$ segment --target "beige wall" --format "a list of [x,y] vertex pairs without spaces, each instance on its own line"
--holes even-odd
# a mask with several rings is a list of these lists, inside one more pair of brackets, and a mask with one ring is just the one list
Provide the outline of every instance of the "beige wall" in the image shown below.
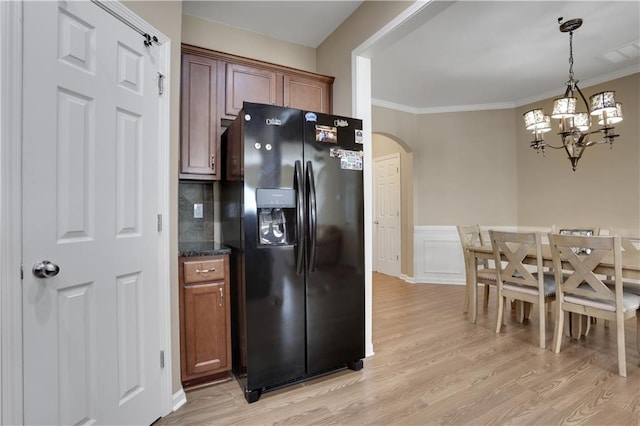
[[182,18],[182,42],[187,44],[272,63],[312,72],[316,72],[316,49],[276,39],[204,19],[184,14]]
[[333,112],[339,115],[352,116],[352,51],[360,45],[411,5],[413,1],[386,1],[366,0],[358,9],[335,30],[317,49],[317,72],[335,77],[333,92]]
[[[640,74],[634,74],[592,87],[582,88],[586,97],[603,90],[615,90],[617,99],[622,103],[624,120],[615,127],[616,133],[620,135],[615,141],[612,150],[606,145],[593,146],[586,149],[574,173],[564,150],[547,150],[546,157],[537,154],[528,146],[533,136],[526,132],[522,123],[522,113],[540,106],[549,114],[552,108],[552,99],[524,106],[515,111],[517,134],[518,197],[518,225],[524,226],[579,225],[594,225],[621,229],[640,236],[640,119],[639,102],[640,92]],[[553,131],[544,135],[547,142],[554,145],[560,145],[560,138]]]
[[179,142],[180,72],[180,51],[182,3],[174,1],[125,1],[124,5],[140,16],[160,31],[171,40],[170,91],[171,102],[170,109],[170,187],[169,199],[170,217],[166,228],[170,233],[170,256],[171,262],[170,269],[171,291],[171,341],[172,373],[172,389],[174,393],[181,389],[180,370],[180,363],[178,291],[178,274],[177,269],[178,249],[177,222]]
[[401,273],[409,277],[413,277],[413,192],[413,153],[401,142],[397,141],[393,138],[386,135],[373,133],[373,159],[397,153],[400,157],[400,165],[401,173],[400,177],[401,203]]
[[373,131],[398,136],[413,150],[414,170],[413,182],[414,192],[414,225],[454,225],[462,223],[477,223],[483,225],[516,225],[518,207],[515,132],[515,122],[513,109],[503,110],[445,113],[416,115],[373,106]]

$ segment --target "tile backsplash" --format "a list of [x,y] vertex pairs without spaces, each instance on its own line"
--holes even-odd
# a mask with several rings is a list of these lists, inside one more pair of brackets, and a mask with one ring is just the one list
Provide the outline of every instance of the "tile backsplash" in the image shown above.
[[210,182],[203,183],[195,182],[180,182],[178,194],[179,198],[178,211],[178,219],[179,243],[187,242],[215,241],[214,228],[214,211],[213,184]]

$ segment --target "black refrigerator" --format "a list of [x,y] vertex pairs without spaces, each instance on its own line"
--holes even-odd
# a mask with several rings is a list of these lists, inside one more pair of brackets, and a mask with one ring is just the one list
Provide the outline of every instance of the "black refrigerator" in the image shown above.
[[233,370],[243,388],[248,402],[255,402],[265,392],[345,368],[361,370],[365,353],[364,197],[363,192],[362,120],[294,109],[245,102],[239,114],[223,134],[222,141],[225,163],[224,180],[221,185],[222,242],[231,248],[232,326]]

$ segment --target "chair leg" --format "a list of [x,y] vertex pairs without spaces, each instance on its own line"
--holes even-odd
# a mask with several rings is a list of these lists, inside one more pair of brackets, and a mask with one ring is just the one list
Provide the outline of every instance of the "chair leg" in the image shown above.
[[525,303],[521,300],[517,300],[516,303],[516,319],[518,323],[523,323],[525,316]]
[[540,348],[545,350],[546,344],[546,304],[543,300],[542,303],[539,303],[539,328]]
[[616,323],[617,335],[618,359],[619,375],[623,377],[627,377],[626,368],[626,361],[625,344],[624,321],[617,317]]
[[483,305],[485,312],[488,308],[488,306],[490,294],[490,287],[492,287],[488,284],[485,284],[484,287],[484,300]]
[[496,321],[496,327],[495,331],[496,333],[500,333],[501,328],[503,321],[503,315],[504,305],[506,302],[506,298],[499,296],[498,299],[498,305]]
[[637,332],[637,347],[639,354],[640,352],[640,313],[637,312],[636,314],[637,326],[636,328]]
[[467,313],[469,309],[469,284],[465,285],[464,303],[463,308],[463,313]]
[[561,303],[557,302],[556,317],[554,333],[553,348],[553,353],[559,353],[561,345],[563,335],[564,331],[564,322],[565,316],[564,312],[560,310],[560,304]]

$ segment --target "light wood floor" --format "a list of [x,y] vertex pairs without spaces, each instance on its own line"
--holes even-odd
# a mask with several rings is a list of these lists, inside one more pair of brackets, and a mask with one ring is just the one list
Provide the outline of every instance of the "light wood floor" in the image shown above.
[[[640,358],[636,348],[635,321],[628,321],[626,337],[628,378],[618,377],[615,331],[597,324],[586,339],[576,340],[564,339],[561,354],[537,348],[537,318],[533,312],[531,322],[519,324],[510,318],[500,334],[494,334],[495,294],[487,311],[480,308],[477,325],[470,324],[462,312],[463,286],[411,284],[379,274],[374,274],[373,297],[373,339],[375,355],[364,360],[364,369],[358,372],[347,370],[263,395],[257,403],[247,404],[236,381],[187,392],[187,404],[177,411],[160,420],[157,424],[177,424],[256,425],[279,424],[410,425],[417,424],[486,425],[490,424],[547,425],[582,423],[598,425],[640,425]],[[547,346],[551,346],[553,320],[549,320]]]

